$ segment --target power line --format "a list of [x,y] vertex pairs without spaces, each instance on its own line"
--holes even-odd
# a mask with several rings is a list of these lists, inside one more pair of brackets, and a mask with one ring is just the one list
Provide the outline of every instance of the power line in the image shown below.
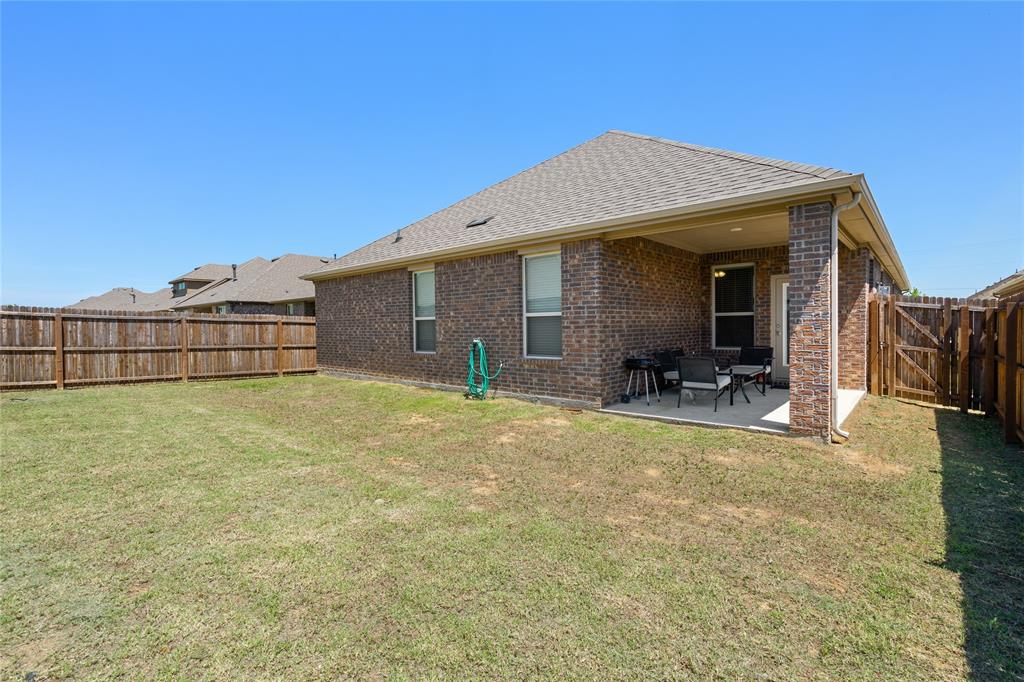
[[981,246],[987,246],[1010,242],[1016,242],[1024,244],[1021,239],[1013,238],[1008,238],[999,240],[977,241],[968,243],[954,244],[950,244],[922,249],[918,249],[907,251],[901,251],[902,254],[910,254],[962,248]]

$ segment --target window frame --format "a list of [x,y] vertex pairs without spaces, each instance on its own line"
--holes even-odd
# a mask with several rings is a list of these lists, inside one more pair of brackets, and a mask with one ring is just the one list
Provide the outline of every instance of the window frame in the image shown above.
[[563,313],[561,302],[557,312],[527,313],[527,273],[526,268],[528,259],[557,255],[559,259],[559,292],[561,301],[561,275],[562,271],[561,248],[557,250],[525,254],[521,256],[522,335],[523,339],[522,351],[524,359],[547,360],[563,360],[564,338],[560,344],[560,351],[557,356],[541,355],[532,355],[528,353],[528,319],[536,317],[560,317],[560,332],[561,330],[561,320]]
[[[412,350],[414,354],[429,355],[435,355],[437,352],[437,333],[436,310],[437,293],[436,286],[436,272],[434,267],[411,271],[412,298],[411,302],[412,310]],[[416,312],[416,298],[417,274],[434,273],[434,283],[435,315],[427,317],[417,317]],[[435,322],[435,346],[434,350],[419,350],[417,340],[417,322],[431,320]]]
[[[712,265],[710,270],[711,284],[711,342],[713,350],[734,351],[740,350],[741,346],[718,346],[717,341],[717,317],[751,317],[753,328],[752,344],[756,346],[757,274],[756,264],[752,262],[719,265]],[[727,313],[716,313],[716,283],[715,270],[724,270],[743,269],[752,268],[751,285],[751,312]]]

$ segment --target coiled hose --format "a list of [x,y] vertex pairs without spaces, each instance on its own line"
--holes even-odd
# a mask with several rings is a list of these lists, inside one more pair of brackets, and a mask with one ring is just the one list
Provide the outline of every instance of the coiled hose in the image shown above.
[[503,363],[500,364],[498,369],[492,376],[488,372],[488,368],[485,344],[482,339],[473,339],[469,352],[466,398],[470,398],[482,400],[487,398],[490,382],[498,377],[503,369]]

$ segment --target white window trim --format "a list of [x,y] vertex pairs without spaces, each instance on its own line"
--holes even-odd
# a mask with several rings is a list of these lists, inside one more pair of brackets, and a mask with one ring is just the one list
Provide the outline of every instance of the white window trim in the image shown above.
[[[523,317],[522,321],[523,355],[524,359],[551,360],[563,360],[562,356],[532,355],[528,354],[527,322],[528,318],[539,317],[562,317],[561,305],[559,312],[527,313],[527,287],[526,264],[528,259],[545,256],[561,255],[561,249],[549,251],[537,252],[521,256],[521,286],[522,308]],[[560,274],[561,272],[561,261],[560,263]]]
[[[724,265],[713,265],[710,270],[711,284],[711,328],[712,350],[736,351],[741,349],[737,346],[718,346],[716,336],[716,318],[720,316],[751,317],[754,322],[755,341],[756,343],[756,291],[757,269],[755,263],[749,262]],[[748,267],[754,268],[752,279],[752,310],[749,314],[744,312],[736,313],[716,313],[715,270],[739,269]]]
[[[412,270],[412,296],[413,342],[412,349],[415,354],[430,355],[435,355],[437,342],[436,325],[436,302],[437,298],[436,285],[436,274],[434,268],[425,268],[427,269]],[[435,315],[428,317],[416,317],[416,275],[429,272],[435,273]],[[416,330],[418,321],[426,321],[431,320],[435,321],[435,350],[431,351],[417,350],[417,337]]]

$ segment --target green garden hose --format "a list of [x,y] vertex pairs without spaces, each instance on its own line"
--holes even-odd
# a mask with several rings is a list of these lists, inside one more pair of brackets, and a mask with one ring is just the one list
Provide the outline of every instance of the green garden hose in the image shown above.
[[[490,382],[499,376],[503,368],[503,362],[492,376],[488,372],[487,359],[485,345],[482,339],[473,339],[469,352],[467,383],[467,390],[464,397],[482,400],[486,399]],[[477,377],[481,378],[478,384]]]

